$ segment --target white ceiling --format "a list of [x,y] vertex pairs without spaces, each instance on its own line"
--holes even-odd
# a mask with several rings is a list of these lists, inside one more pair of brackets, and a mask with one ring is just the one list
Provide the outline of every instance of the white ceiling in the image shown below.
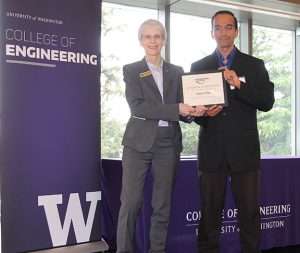
[[294,30],[298,27],[300,27],[300,0],[244,0],[240,1],[234,0],[160,0],[103,0],[107,2],[117,3],[126,5],[143,7],[155,9],[164,9],[165,6],[170,6],[171,12],[176,12],[180,13],[210,17],[217,11],[221,9],[227,9],[233,11],[237,17],[239,21],[243,21],[243,19],[252,19],[254,24],[262,25]]

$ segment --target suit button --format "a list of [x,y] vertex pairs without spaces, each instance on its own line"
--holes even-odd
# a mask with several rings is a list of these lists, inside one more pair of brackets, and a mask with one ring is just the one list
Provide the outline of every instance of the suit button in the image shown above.
[[226,116],[226,112],[223,112],[222,115],[225,116]]

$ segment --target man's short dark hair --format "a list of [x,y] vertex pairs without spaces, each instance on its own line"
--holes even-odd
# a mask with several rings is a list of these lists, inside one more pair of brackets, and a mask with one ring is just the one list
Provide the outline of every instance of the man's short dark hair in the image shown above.
[[222,10],[217,12],[212,16],[211,21],[211,25],[213,30],[213,23],[216,16],[226,14],[231,15],[234,19],[234,24],[236,31],[238,28],[238,22],[236,18],[232,12],[230,11],[224,10]]

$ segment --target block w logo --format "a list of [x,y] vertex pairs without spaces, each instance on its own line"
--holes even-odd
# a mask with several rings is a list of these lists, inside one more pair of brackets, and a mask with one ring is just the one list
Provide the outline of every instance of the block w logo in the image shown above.
[[71,224],[72,221],[77,242],[80,243],[89,241],[97,205],[97,202],[101,200],[101,191],[95,192],[86,192],[86,201],[91,202],[86,223],[85,222],[79,195],[78,193],[71,193],[69,199],[65,216],[64,223],[61,222],[57,205],[64,203],[62,194],[54,195],[47,195],[38,197],[38,205],[44,207],[45,212],[51,237],[53,246],[61,246],[66,245]]

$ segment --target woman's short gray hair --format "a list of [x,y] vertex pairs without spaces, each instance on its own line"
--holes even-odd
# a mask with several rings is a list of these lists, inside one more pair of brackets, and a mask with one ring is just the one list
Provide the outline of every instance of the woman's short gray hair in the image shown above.
[[167,36],[166,30],[165,29],[161,22],[157,20],[153,19],[149,19],[149,20],[144,21],[141,25],[138,31],[138,39],[141,40],[142,38],[142,34],[144,30],[147,27],[149,27],[154,28],[152,27],[158,28],[161,32],[164,40],[166,40]]

